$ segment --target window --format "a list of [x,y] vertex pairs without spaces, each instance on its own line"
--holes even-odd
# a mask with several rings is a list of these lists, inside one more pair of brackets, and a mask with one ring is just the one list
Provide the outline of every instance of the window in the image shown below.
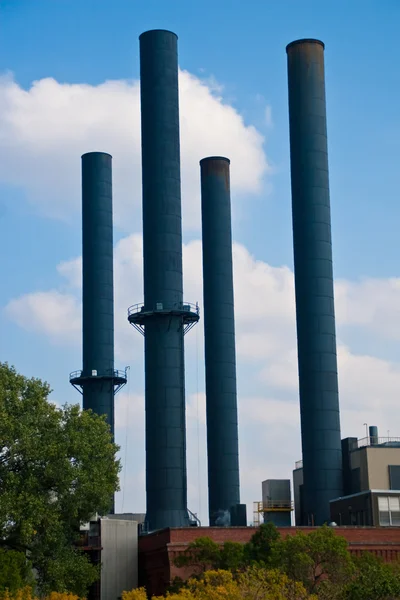
[[399,526],[400,524],[400,498],[398,497],[389,497],[389,506],[391,522],[391,525],[395,526]]
[[382,526],[400,526],[400,497],[392,496],[387,497],[381,496],[378,498],[379,524]]
[[353,494],[361,492],[361,473],[360,468],[355,468],[351,470],[351,493]]
[[393,490],[400,490],[400,466],[396,465],[389,465],[388,467],[389,471],[390,489]]

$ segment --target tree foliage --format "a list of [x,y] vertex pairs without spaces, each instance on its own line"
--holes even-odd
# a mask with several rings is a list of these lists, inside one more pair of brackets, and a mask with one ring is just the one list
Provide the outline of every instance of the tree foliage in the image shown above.
[[128,591],[123,591],[122,594],[122,600],[147,600],[147,595],[146,591],[144,587],[139,588]]
[[281,600],[299,600],[316,598],[308,594],[302,583],[293,581],[286,575],[277,569],[268,569],[258,565],[254,565],[246,570],[238,576],[238,587],[241,593],[241,598],[246,598],[250,600],[266,599]]
[[220,549],[219,558],[217,566],[218,569],[225,570],[233,572],[237,572],[243,569],[245,562],[245,548],[244,544],[238,542],[226,541]]
[[244,556],[246,564],[259,563],[266,565],[271,563],[272,552],[276,544],[280,538],[280,534],[274,524],[270,522],[261,525],[252,537],[249,543],[244,546]]
[[[3,592],[0,592],[0,600],[38,600],[36,596],[33,594],[32,587],[26,586],[14,592],[7,590]],[[79,600],[78,596],[68,593],[63,593],[53,592],[46,596],[41,598],[41,600]]]
[[[292,582],[288,577],[277,570],[268,570],[255,566],[239,574],[235,577],[231,572],[223,570],[213,570],[203,573],[200,578],[193,578],[188,581],[185,587],[176,593],[171,593],[167,595],[168,600],[311,600],[315,597],[309,595],[301,583]],[[143,588],[122,594],[122,600],[146,600],[146,591]],[[153,600],[162,600],[161,597],[153,597]]]
[[15,593],[18,590],[24,588],[27,584],[32,583],[32,570],[31,563],[26,558],[24,553],[13,550],[7,550],[3,548],[0,548],[0,592],[7,590],[11,593]]
[[[336,534],[334,529],[326,526],[316,529],[310,533],[296,532],[293,536],[289,532],[283,539],[272,524],[266,524],[258,529],[248,544],[238,544],[234,542],[216,543],[209,538],[199,538],[190,544],[185,553],[174,561],[182,566],[194,566],[197,574],[186,583],[182,581],[166,596],[170,600],[295,600],[311,599],[326,600],[400,600],[400,562],[387,563],[365,551],[360,558],[352,558],[345,538]],[[123,600],[145,600],[140,596],[133,596]]]
[[[284,540],[280,540],[275,546],[273,551],[275,564],[294,581],[302,582],[309,593],[318,592],[321,597],[325,592],[327,597],[333,597],[332,587],[339,590],[352,575],[354,569],[346,539],[335,534],[332,528],[325,526],[307,534],[298,531],[295,535],[288,535]],[[323,588],[327,588],[324,592]]]
[[73,548],[81,523],[86,522],[96,513],[103,514],[108,512],[112,495],[118,488],[119,462],[116,458],[117,447],[114,443],[104,418],[87,411],[81,411],[79,406],[65,406],[61,408],[48,401],[50,386],[38,379],[28,379],[6,364],[0,362],[0,544],[5,548],[29,553],[29,558],[38,572],[38,582],[43,594],[52,591],[70,591],[82,596],[98,573],[79,550]]
[[281,538],[273,524],[265,524],[258,529],[248,544],[229,542],[218,544],[209,538],[199,538],[190,544],[185,552],[175,559],[176,566],[193,566],[195,576],[188,582],[181,581],[171,589],[168,598],[175,600],[183,598],[194,599],[244,598],[261,600],[265,598],[284,599],[315,598],[322,600],[398,600],[400,596],[400,563],[387,564],[367,552],[359,559],[353,559],[348,549],[347,541],[336,533],[334,529],[324,526],[306,534],[301,532]]
[[174,562],[177,567],[184,567],[191,566],[195,568],[198,573],[202,573],[211,568],[218,568],[221,558],[221,546],[208,537],[199,537],[188,545],[187,549],[176,557]]
[[347,600],[395,600],[400,598],[400,575],[398,563],[385,563],[379,558],[365,551],[360,558],[354,559],[355,570],[355,574],[350,583],[346,586],[344,597]]
[[237,583],[234,580],[231,572],[219,570],[210,570],[203,575],[200,579],[193,579],[189,580],[186,590],[184,589],[174,596],[171,596],[171,600],[186,598],[196,600],[225,600],[229,597],[229,600],[238,600],[240,596]]

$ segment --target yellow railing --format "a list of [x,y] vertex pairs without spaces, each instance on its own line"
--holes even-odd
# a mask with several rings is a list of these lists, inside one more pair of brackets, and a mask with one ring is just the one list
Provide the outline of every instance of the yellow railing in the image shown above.
[[292,501],[284,501],[268,500],[265,502],[254,502],[254,512],[258,512],[258,513],[279,511],[281,512],[294,511],[294,505]]

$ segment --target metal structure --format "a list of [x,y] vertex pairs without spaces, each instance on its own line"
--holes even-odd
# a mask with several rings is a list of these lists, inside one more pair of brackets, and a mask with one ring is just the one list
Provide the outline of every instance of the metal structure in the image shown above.
[[[291,512],[294,511],[294,502],[285,500],[283,501],[269,501],[265,502],[261,501],[253,502],[253,525],[257,527],[263,522],[272,522],[277,526],[291,526]],[[278,518],[270,518],[274,515]],[[263,515],[263,519],[261,522],[261,515]],[[282,514],[283,519],[280,518]]]
[[106,415],[112,434],[114,434],[114,395],[127,383],[126,371],[118,371],[114,369],[114,309],[113,286],[113,230],[112,207],[112,158],[108,153],[92,152],[82,155],[82,250],[83,364],[83,370],[70,373],[70,382],[83,396],[83,409],[90,409],[97,414]]
[[199,318],[198,306],[183,302],[181,203],[177,35],[164,29],[144,32],[140,37],[143,215],[144,303],[128,308],[128,321],[144,334],[145,346],[146,465],[146,485],[147,499],[146,526],[149,531],[167,527],[188,526],[190,521],[187,508],[186,442],[184,361],[184,334]]
[[286,527],[291,525],[291,513],[294,508],[294,504],[291,499],[291,489],[290,480],[286,479],[275,479],[271,480],[266,480],[262,482],[262,502],[260,508],[264,514],[264,523],[271,522],[277,526]]
[[335,323],[331,234],[324,68],[324,44],[318,40],[306,39],[293,42],[287,46],[289,103],[291,175],[295,282],[302,445],[304,477],[304,512],[309,524],[320,525],[330,520],[329,501],[342,495],[342,470]]
[[375,426],[370,426],[369,429],[370,444],[372,445],[376,445],[378,443],[379,437],[378,432],[378,428]]
[[261,523],[261,516],[263,512],[264,511],[260,510],[260,505],[262,505],[262,502],[256,501],[254,502],[253,503],[253,521],[252,525],[255,527],[259,527]]
[[209,505],[209,521],[211,526],[225,523],[224,515],[230,514],[231,508],[240,503],[238,428],[234,308],[232,253],[231,212],[229,159],[222,157],[210,157],[200,160],[201,176],[202,244],[203,260],[204,320],[205,352],[206,402]]
[[270,500],[265,502],[261,501],[252,504],[257,505],[257,511],[261,513],[268,512],[285,512],[289,511],[289,512],[294,510],[294,505],[293,501],[289,500]]
[[112,157],[108,154],[100,152],[92,152],[82,155],[82,258],[83,358],[83,370],[70,373],[70,383],[83,394],[83,409],[92,409],[95,413],[106,416],[112,432],[114,434],[114,395],[126,382],[126,371],[118,371],[114,369],[114,309],[113,286],[113,230],[112,207]]

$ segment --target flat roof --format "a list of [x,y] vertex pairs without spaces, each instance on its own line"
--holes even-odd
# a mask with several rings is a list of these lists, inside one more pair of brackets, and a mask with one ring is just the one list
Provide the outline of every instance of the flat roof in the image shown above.
[[400,490],[383,490],[374,489],[370,490],[366,490],[356,493],[336,498],[329,501],[330,503],[335,502],[340,500],[344,500],[350,498],[356,497],[368,494],[384,494],[386,495],[391,494],[400,495]]

